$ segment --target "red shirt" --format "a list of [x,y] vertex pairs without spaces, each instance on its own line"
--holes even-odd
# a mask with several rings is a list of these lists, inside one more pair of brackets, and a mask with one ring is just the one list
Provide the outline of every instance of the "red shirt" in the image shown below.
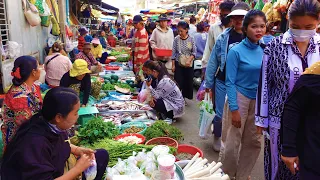
[[137,30],[137,32],[135,34],[134,58],[134,63],[138,65],[140,65],[149,60],[149,49],[148,34],[144,27],[142,30]]
[[83,51],[83,48],[86,41],[85,40],[83,36],[79,36],[81,37],[78,37],[78,47],[79,51]]

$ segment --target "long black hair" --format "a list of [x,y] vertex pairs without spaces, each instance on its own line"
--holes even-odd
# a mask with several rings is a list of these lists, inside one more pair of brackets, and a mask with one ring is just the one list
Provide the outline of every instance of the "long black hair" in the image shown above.
[[33,70],[36,70],[38,67],[38,63],[36,59],[34,57],[30,56],[21,56],[15,60],[13,69],[12,70],[12,74],[13,78],[12,81],[13,85],[18,86],[19,86],[25,82],[30,76]]
[[320,9],[320,2],[319,4],[318,0],[295,0],[291,5],[288,11],[289,20],[290,19],[294,18],[292,17],[301,16],[305,16],[305,15],[313,17],[317,19],[317,20],[319,19]]
[[164,76],[168,76],[169,78],[169,74],[166,67],[165,67],[164,63],[163,63],[159,61],[146,61],[143,66],[148,69],[157,71],[159,74],[157,79],[160,81]]
[[48,121],[49,121],[53,120],[56,116],[56,115],[61,113],[62,117],[66,117],[73,109],[74,105],[75,105],[79,102],[79,98],[76,92],[73,90],[69,88],[61,87],[57,87],[48,91],[44,99],[41,113],[44,118]]
[[245,16],[243,21],[243,25],[242,30],[244,35],[247,36],[246,32],[250,23],[252,23],[253,20],[258,16],[258,17],[262,17],[265,23],[267,23],[267,20],[265,15],[262,11],[254,9],[255,10],[250,10]]

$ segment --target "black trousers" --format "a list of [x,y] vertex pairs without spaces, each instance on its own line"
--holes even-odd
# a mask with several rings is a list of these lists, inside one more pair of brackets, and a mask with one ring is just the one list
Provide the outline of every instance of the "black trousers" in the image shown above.
[[183,67],[179,65],[178,61],[175,61],[175,68],[174,79],[177,83],[179,87],[182,92],[184,98],[191,99],[193,99],[193,85],[194,69],[193,67],[187,68]]
[[174,115],[173,116],[173,111],[171,110],[172,111],[167,111],[167,110],[164,103],[162,99],[157,99],[155,103],[155,107],[152,109],[154,109],[158,112],[162,113],[163,114],[168,118],[173,119]]

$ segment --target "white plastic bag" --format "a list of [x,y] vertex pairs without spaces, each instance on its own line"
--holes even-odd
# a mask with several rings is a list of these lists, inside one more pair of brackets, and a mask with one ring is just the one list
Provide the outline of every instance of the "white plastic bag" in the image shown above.
[[75,48],[71,40],[67,37],[66,40],[66,44],[65,48],[67,52],[70,52]]
[[200,138],[205,139],[209,138],[210,134],[210,129],[215,113],[213,110],[213,106],[212,101],[208,92],[207,94],[206,92],[204,100],[200,103],[200,108],[199,127],[200,127],[199,134]]
[[97,165],[96,160],[92,160],[92,164],[89,168],[84,171],[84,175],[85,173],[86,180],[94,180],[97,174]]
[[22,0],[24,9],[24,14],[28,22],[31,26],[36,26],[40,25],[41,21],[41,19],[39,15],[39,12],[35,6],[28,1],[30,0]]
[[21,54],[21,49],[22,45],[17,43],[18,42],[12,41],[8,41],[7,54],[6,54],[8,58],[12,58],[13,59],[19,57]]
[[148,104],[151,100],[151,93],[149,88],[147,87],[146,82],[143,82],[143,84],[141,90],[138,95],[138,102],[144,104]]

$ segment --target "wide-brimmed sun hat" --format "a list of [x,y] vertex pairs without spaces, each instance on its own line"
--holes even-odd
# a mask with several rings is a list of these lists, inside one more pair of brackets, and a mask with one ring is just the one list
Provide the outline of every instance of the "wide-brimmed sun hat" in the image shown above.
[[248,12],[248,11],[240,9],[238,9],[231,12],[231,13],[227,15],[227,17],[234,16],[245,16]]
[[169,21],[172,19],[168,18],[169,17],[165,14],[161,14],[160,16],[159,14],[158,21]]
[[85,60],[81,59],[76,59],[78,60],[75,60],[72,67],[70,71],[70,76],[73,77],[79,76],[82,75],[89,73],[91,73],[91,72],[88,68],[88,64]]
[[95,38],[92,40],[92,44],[98,44],[99,45],[100,44],[100,40],[97,38]]

